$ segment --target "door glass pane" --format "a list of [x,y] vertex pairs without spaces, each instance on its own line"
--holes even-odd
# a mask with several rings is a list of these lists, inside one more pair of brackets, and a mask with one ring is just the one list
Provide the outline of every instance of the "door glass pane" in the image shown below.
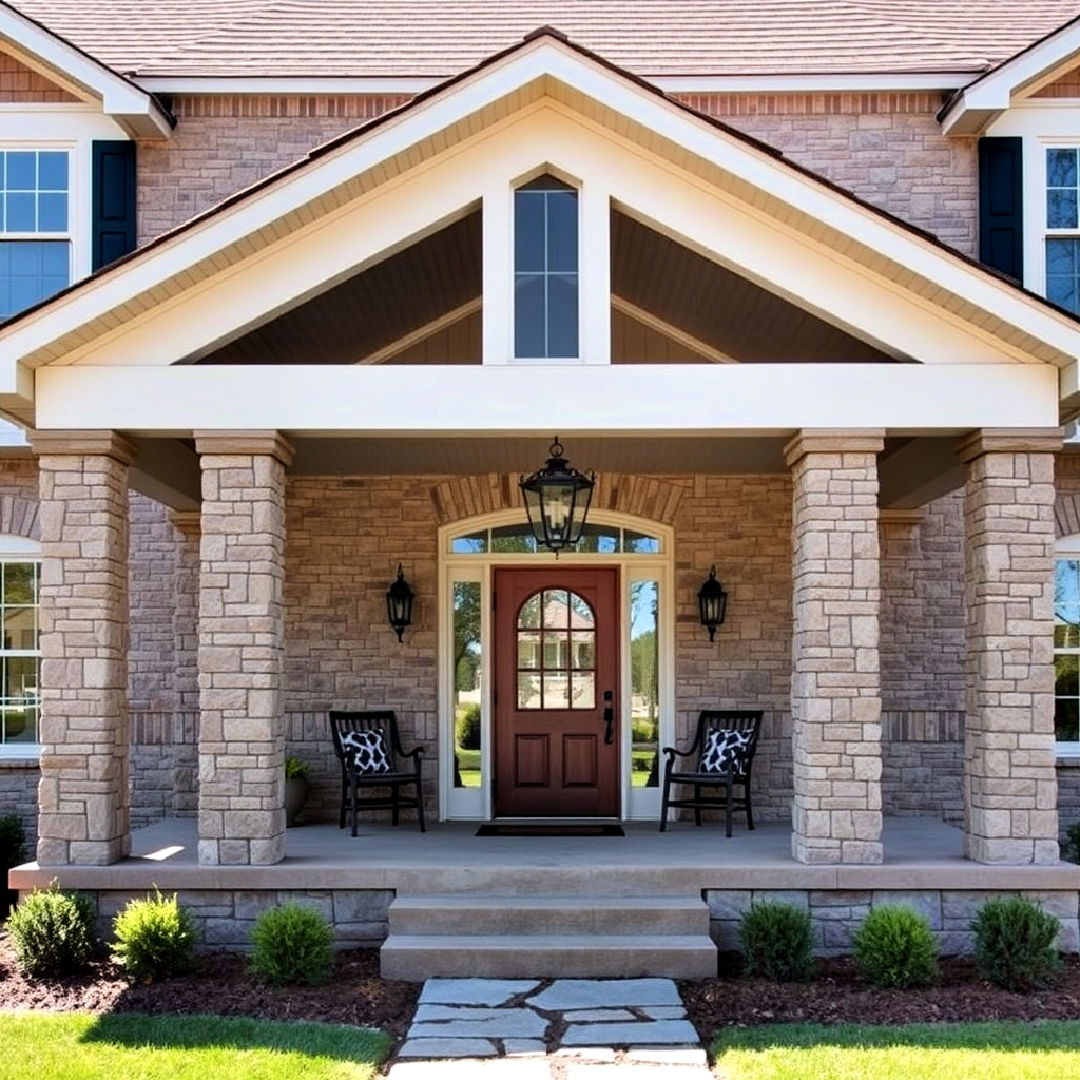
[[518,710],[534,710],[543,708],[541,692],[541,678],[539,674],[534,675],[518,672],[518,683],[517,706]]
[[481,586],[479,582],[455,582],[453,588],[454,661],[455,787],[480,787],[482,779],[482,724]]
[[579,670],[592,670],[595,666],[595,633],[590,631],[572,633],[572,667]]
[[566,709],[569,705],[569,676],[566,670],[551,672],[545,671],[543,678],[543,709]]
[[658,615],[659,583],[655,581],[637,581],[630,584],[630,612],[631,714],[632,746],[631,751],[632,785],[639,787],[658,787],[659,719],[658,637]]
[[[527,599],[518,612],[516,654],[518,709],[542,709],[593,708],[595,704],[595,615],[585,599],[567,589],[544,590]],[[537,633],[536,624],[543,621],[543,633]]]
[[569,625],[569,594],[562,590],[554,590],[543,593],[543,623],[544,627],[566,629]]
[[572,677],[572,687],[571,708],[578,709],[591,709],[595,707],[595,672],[575,672]]
[[539,669],[541,665],[541,635],[537,633],[519,633],[518,638],[518,669]]

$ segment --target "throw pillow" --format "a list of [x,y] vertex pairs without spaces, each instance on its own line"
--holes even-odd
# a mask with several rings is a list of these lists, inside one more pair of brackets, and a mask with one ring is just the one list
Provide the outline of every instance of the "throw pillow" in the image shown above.
[[342,736],[342,745],[349,766],[355,771],[362,774],[380,774],[392,772],[384,734],[382,728],[373,730],[349,732]]
[[699,771],[705,773],[725,773],[730,770],[737,775],[745,772],[745,758],[751,742],[751,732],[726,729],[711,729],[706,734],[699,761]]

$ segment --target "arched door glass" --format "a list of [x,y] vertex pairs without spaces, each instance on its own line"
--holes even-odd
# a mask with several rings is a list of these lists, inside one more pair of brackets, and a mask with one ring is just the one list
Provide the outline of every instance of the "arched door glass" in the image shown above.
[[590,709],[595,707],[596,629],[595,613],[587,601],[573,591],[547,588],[526,598],[519,610],[516,625],[517,707],[521,710],[545,710]]

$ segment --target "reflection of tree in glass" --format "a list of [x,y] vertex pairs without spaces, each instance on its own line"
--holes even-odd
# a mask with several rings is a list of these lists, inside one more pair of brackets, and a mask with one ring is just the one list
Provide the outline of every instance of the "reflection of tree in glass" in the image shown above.
[[1055,595],[1056,645],[1060,648],[1073,648],[1080,647],[1080,560],[1058,560],[1056,564],[1055,581]]
[[454,584],[454,656],[455,690],[459,692],[475,690],[479,684],[480,652],[480,585],[475,582],[459,582]]

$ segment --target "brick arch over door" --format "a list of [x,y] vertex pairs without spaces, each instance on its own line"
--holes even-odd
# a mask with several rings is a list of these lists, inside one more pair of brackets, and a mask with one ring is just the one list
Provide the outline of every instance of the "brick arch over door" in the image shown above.
[[34,540],[40,540],[37,502],[16,496],[4,495],[0,497],[0,534],[17,536]]
[[[492,473],[483,476],[455,477],[432,487],[430,492],[438,524],[442,526],[459,520],[522,507],[517,475]],[[596,509],[625,514],[667,525],[673,525],[683,491],[682,487],[660,479],[605,472],[598,476],[592,506]]]

